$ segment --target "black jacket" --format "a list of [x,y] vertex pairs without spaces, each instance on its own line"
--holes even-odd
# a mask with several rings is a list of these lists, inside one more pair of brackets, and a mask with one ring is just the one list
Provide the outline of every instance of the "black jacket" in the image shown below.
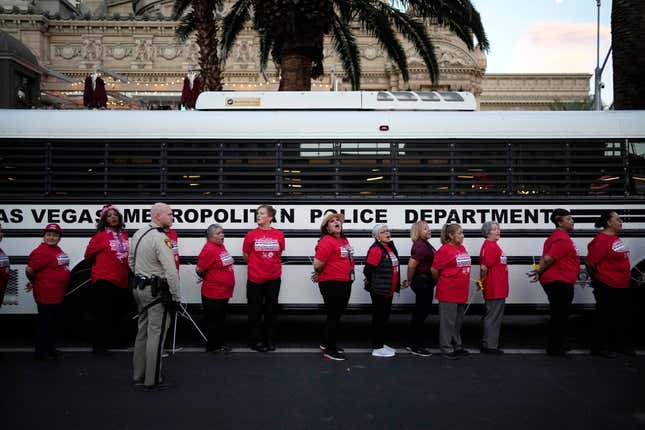
[[[363,272],[365,279],[365,289],[376,294],[387,296],[392,296],[391,288],[393,272],[392,261],[389,254],[381,242],[375,241],[370,247],[367,254],[374,247],[380,247],[382,252],[382,257],[377,267],[366,263]],[[388,246],[396,256],[397,260],[399,259],[398,252],[393,242],[389,242]],[[395,289],[396,293],[400,291],[400,264],[399,266],[399,278]]]

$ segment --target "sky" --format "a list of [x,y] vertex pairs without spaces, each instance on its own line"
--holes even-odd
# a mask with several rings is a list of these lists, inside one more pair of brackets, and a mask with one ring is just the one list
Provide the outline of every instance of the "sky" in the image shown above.
[[[588,73],[593,75],[596,65],[597,0],[471,0],[479,12],[490,43],[490,49],[487,56],[487,73]],[[611,43],[611,0],[601,0],[600,15],[600,65],[604,60]],[[613,99],[612,61],[610,57],[601,77],[605,87],[602,91],[603,105],[610,105]],[[590,80],[590,93],[593,93],[593,76]]]

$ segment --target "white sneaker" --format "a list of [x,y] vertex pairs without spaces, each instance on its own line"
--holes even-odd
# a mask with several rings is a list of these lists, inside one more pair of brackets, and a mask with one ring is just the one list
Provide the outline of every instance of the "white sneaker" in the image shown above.
[[396,351],[396,349],[389,346],[385,344],[383,346],[384,349],[391,351],[395,353]]
[[372,356],[377,357],[383,357],[385,358],[394,357],[397,353],[393,350],[384,347],[379,349],[374,349],[372,352]]

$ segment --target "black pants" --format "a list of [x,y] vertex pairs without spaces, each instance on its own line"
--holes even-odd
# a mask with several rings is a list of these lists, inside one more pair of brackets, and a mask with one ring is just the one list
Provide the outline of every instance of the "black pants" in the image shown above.
[[557,281],[543,285],[549,301],[550,309],[550,317],[547,336],[547,353],[559,355],[565,353],[567,348],[565,342],[567,332],[568,320],[574,293],[572,284],[568,284],[560,281]]
[[104,350],[114,346],[117,338],[117,334],[122,330],[122,321],[124,314],[128,309],[128,303],[130,292],[128,288],[119,288],[114,284],[106,280],[99,280],[92,285],[92,312],[95,322],[92,343],[94,350]]
[[225,341],[225,324],[229,299],[215,299],[202,296],[202,303],[204,308],[208,340],[206,350],[208,351],[212,351],[223,346]]
[[426,318],[430,315],[433,299],[433,295],[435,283],[429,274],[423,274],[415,273],[410,286],[416,295],[416,300],[411,319],[411,330],[409,343],[411,347],[416,348],[424,347],[428,346],[426,340],[424,333],[424,327]]
[[257,284],[247,280],[247,290],[248,316],[250,331],[250,340],[252,344],[260,342],[273,342],[275,338],[275,327],[279,294],[281,282],[280,278]]
[[37,303],[38,314],[37,319],[37,329],[35,345],[35,357],[44,359],[55,354],[56,343],[60,326],[63,308],[62,304],[49,304]]
[[592,285],[594,289],[593,292],[596,302],[594,318],[592,342],[591,349],[596,352],[606,350],[617,351],[621,351],[626,347],[631,347],[627,340],[628,330],[628,310],[629,306],[628,289],[624,288],[613,288],[597,280],[593,280]]
[[376,294],[370,291],[373,307],[372,330],[372,345],[373,349],[379,349],[384,346],[385,338],[385,326],[389,318],[392,304],[393,296],[387,296]]
[[347,306],[351,292],[351,281],[339,281],[331,280],[319,282],[320,291],[323,298],[327,315],[322,340],[322,344],[328,348],[334,350],[337,348],[337,330],[341,317]]

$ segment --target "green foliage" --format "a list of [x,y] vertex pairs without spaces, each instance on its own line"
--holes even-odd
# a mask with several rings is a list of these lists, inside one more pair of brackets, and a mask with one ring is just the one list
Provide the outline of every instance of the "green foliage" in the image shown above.
[[439,70],[433,45],[427,33],[424,19],[432,19],[450,29],[471,49],[475,48],[473,35],[483,50],[487,50],[489,46],[479,14],[469,0],[400,0],[397,4],[411,13],[406,13],[379,0],[237,0],[222,21],[221,62],[225,61],[248,20],[252,21],[254,29],[260,34],[260,66],[265,69],[270,55],[279,67],[284,56],[293,55],[304,56],[312,60],[312,79],[323,74],[323,41],[325,36],[331,37],[334,48],[338,54],[346,74],[355,90],[360,88],[360,54],[351,25],[356,22],[369,34],[377,40],[393,62],[397,65],[405,81],[409,80],[406,52],[396,35],[397,31],[414,46],[426,65],[430,79],[437,82]]

